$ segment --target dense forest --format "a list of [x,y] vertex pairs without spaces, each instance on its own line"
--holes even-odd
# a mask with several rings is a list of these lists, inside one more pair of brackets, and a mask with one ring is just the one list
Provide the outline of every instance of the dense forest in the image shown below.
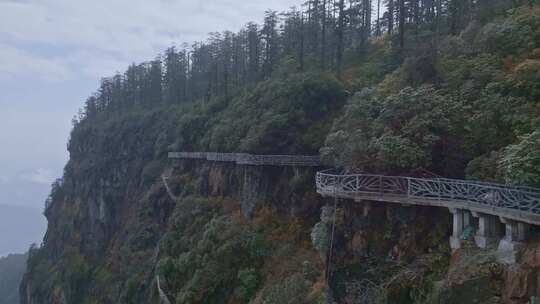
[[[453,177],[463,176],[466,168],[470,177],[533,184],[538,183],[537,174],[528,162],[539,161],[520,157],[537,143],[536,118],[538,95],[538,17],[534,1],[523,1],[524,7],[517,8],[515,1],[461,0],[357,0],[345,1],[309,0],[300,9],[293,8],[287,12],[267,11],[262,26],[251,22],[238,32],[212,33],[207,41],[168,49],[151,61],[130,66],[125,73],[102,79],[100,89],[89,98],[74,123],[89,119],[118,116],[131,111],[146,111],[166,105],[175,105],[221,103],[220,107],[259,84],[270,86],[290,76],[292,81],[302,81],[293,75],[325,75],[344,86],[347,92],[358,92],[351,100],[346,113],[336,124],[323,152],[329,157],[333,146],[343,144],[338,160],[356,168],[363,163],[380,164],[376,169],[399,171],[422,168]],[[373,125],[376,121],[393,126],[394,130],[358,130],[357,122]],[[205,149],[251,150],[246,146],[217,145],[207,141]],[[495,168],[483,163],[497,161],[504,172],[479,172]],[[359,114],[369,121],[347,121],[347,117]],[[391,155],[390,147],[400,147],[400,155]],[[410,104],[417,109],[404,107],[407,99],[417,101]],[[363,157],[371,159],[351,159],[351,153]],[[416,116],[427,107],[433,110]],[[502,151],[501,147],[521,142]],[[380,113],[388,102],[387,113]]]
[[[467,249],[452,257],[448,241],[451,218],[446,208],[408,208],[393,204],[376,204],[372,217],[366,217],[358,204],[342,204],[334,210],[314,190],[314,171],[285,168],[244,168],[235,165],[192,161],[168,162],[167,151],[247,152],[261,154],[321,154],[325,164],[349,170],[383,174],[457,177],[540,187],[540,3],[536,1],[492,0],[309,0],[299,8],[282,13],[267,11],[263,24],[248,23],[240,32],[212,33],[207,41],[170,48],[150,62],[131,65],[125,73],[103,79],[97,92],[89,97],[76,118],[68,145],[70,156],[63,178],[54,184],[44,212],[50,222],[43,246],[30,251],[29,267],[21,290],[24,304],[59,303],[159,303],[156,279],[161,278],[165,292],[174,303],[359,303],[358,283],[365,279],[388,290],[389,303],[526,303],[532,295],[518,288],[533,284],[529,277],[536,277],[540,259],[508,269],[493,261],[487,251],[473,257]],[[170,199],[161,177],[166,171],[178,200]],[[328,259],[331,223],[336,222],[333,256]],[[398,266],[387,261],[394,249],[402,259]],[[434,291],[445,294],[447,300],[429,302]]]
[[91,118],[101,112],[124,112],[132,108],[150,108],[165,104],[179,104],[200,99],[206,100],[216,96],[232,96],[239,88],[269,78],[280,66],[288,71],[332,71],[341,78],[344,66],[364,61],[375,41],[381,37],[392,36],[392,60],[379,74],[392,70],[407,56],[423,57],[427,60],[436,60],[437,44],[444,34],[458,34],[475,17],[481,20],[505,11],[511,5],[510,1],[500,1],[417,0],[413,1],[397,0],[376,1],[368,0],[335,1],[323,0],[311,0],[302,5],[302,11],[294,8],[287,12],[266,11],[263,25],[249,23],[238,32],[211,33],[207,41],[195,43],[189,47],[185,42],[181,48],[171,47],[151,61],[132,65],[122,74],[103,79],[98,92],[88,99],[83,114]]

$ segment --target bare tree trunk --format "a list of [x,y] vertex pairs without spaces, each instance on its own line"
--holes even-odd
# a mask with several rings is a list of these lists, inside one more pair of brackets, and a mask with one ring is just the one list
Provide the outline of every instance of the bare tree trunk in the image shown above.
[[388,34],[392,34],[393,30],[394,20],[394,2],[393,0],[389,0],[388,5]]
[[371,35],[371,29],[372,23],[371,25],[372,19],[372,4],[371,0],[365,0],[364,5],[365,22],[364,27],[364,38],[367,42],[367,40]]
[[403,51],[405,44],[405,0],[399,0],[399,35],[400,47]]
[[380,4],[381,0],[377,0],[377,20],[376,27],[377,27],[376,31],[376,35],[379,36],[381,35],[380,20]]
[[343,47],[344,25],[344,13],[345,15],[344,8],[344,0],[340,0],[339,3],[338,29],[337,37],[338,39],[337,44],[336,65],[338,78],[341,78],[342,74],[343,55],[344,45]]
[[321,64],[323,71],[326,67],[326,24],[327,20],[326,16],[327,16],[326,8],[327,0],[323,0],[323,6],[322,8],[323,12],[322,23],[321,44]]
[[305,39],[305,32],[304,23],[305,25],[304,18],[304,12],[302,12],[301,15],[300,34],[300,50],[299,55],[300,67],[300,71],[303,71],[304,69],[304,59]]

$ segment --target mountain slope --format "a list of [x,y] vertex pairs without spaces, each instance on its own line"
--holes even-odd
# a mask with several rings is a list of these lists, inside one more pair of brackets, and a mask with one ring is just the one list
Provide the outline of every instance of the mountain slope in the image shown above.
[[[162,293],[176,303],[357,303],[367,295],[392,303],[523,303],[540,292],[529,278],[538,276],[537,243],[531,241],[520,264],[509,267],[496,262],[492,251],[480,252],[472,247],[452,253],[448,245],[450,214],[439,208],[406,208],[399,205],[376,203],[366,217],[361,202],[324,200],[314,192],[314,169],[302,168],[239,166],[214,162],[187,160],[172,162],[167,159],[167,151],[207,151],[282,154],[313,154],[320,150],[327,163],[340,168],[384,174],[411,174],[425,173],[538,185],[538,76],[540,40],[539,6],[529,3],[497,11],[489,16],[468,16],[467,21],[433,37],[432,21],[407,24],[406,42],[397,35],[379,35],[346,50],[343,74],[337,76],[319,66],[312,53],[303,71],[291,58],[284,58],[269,77],[232,90],[212,82],[207,95],[191,102],[153,103],[150,97],[120,85],[113,97],[105,93],[88,103],[87,113],[74,125],[69,144],[70,158],[61,181],[54,185],[45,215],[50,223],[43,247],[30,251],[29,268],[21,288],[22,304],[61,303],[159,303],[158,277]],[[165,172],[177,200],[169,198],[161,177]],[[450,25],[455,15],[450,9],[443,25]],[[213,91],[227,92],[216,96]]]
[[[29,271],[25,277],[25,285],[30,295],[23,303],[45,303],[63,301],[70,303],[139,303],[154,302],[157,294],[155,276],[161,273],[167,290],[186,289],[172,292],[177,301],[191,302],[195,294],[217,300],[238,297],[247,301],[267,278],[273,277],[272,284],[279,282],[271,266],[283,256],[298,254],[299,263],[308,262],[313,285],[321,279],[311,273],[322,266],[317,254],[309,245],[309,233],[320,203],[312,188],[314,173],[313,169],[273,168],[248,168],[188,161],[175,164],[167,161],[167,153],[173,145],[200,147],[207,145],[222,145],[223,136],[219,134],[232,125],[220,126],[236,111],[235,137],[227,138],[230,149],[273,149],[277,148],[252,143],[268,141],[282,142],[288,153],[315,152],[322,143],[322,137],[301,137],[315,130],[329,130],[330,126],[319,108],[310,105],[310,96],[322,95],[328,97],[321,106],[327,111],[336,111],[346,95],[337,80],[324,76],[299,74],[290,76],[292,87],[281,88],[282,79],[261,84],[251,96],[239,96],[229,101],[218,99],[202,108],[198,105],[135,113],[97,123],[89,120],[80,123],[73,131],[69,144],[70,159],[61,182],[54,187],[46,214],[49,224],[43,248],[30,252]],[[225,265],[210,263],[207,268],[185,269],[186,275],[175,274],[178,260],[190,248],[201,250],[192,253],[189,264],[205,263],[212,257],[198,258],[213,251]],[[171,189],[182,198],[177,203],[168,196],[160,175],[172,169]],[[283,265],[284,271],[299,281],[303,271],[302,265],[289,269]],[[248,128],[256,117],[265,117],[265,121],[253,128]],[[279,240],[295,240],[285,252]],[[242,213],[260,224],[246,222]],[[268,267],[264,274],[254,270]],[[266,103],[266,106],[250,106],[255,103]],[[295,99],[289,98],[293,92],[299,96]],[[223,277],[214,276],[215,271],[222,273]],[[304,217],[310,213],[314,218]],[[219,114],[214,109],[222,108]]]

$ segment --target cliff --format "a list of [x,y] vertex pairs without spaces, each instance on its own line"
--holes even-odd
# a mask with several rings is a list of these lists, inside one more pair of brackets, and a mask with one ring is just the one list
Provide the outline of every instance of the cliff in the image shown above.
[[352,58],[340,79],[327,72],[300,71],[285,64],[272,77],[227,94],[174,105],[161,103],[149,109],[145,103],[126,109],[113,107],[84,117],[74,125],[69,144],[70,159],[62,179],[54,184],[45,213],[50,224],[42,248],[31,250],[28,269],[21,287],[22,304],[75,303],[359,303],[525,303],[538,294],[538,241],[533,237],[525,246],[518,262],[510,265],[498,263],[493,248],[481,250],[465,239],[463,248],[452,252],[449,246],[451,215],[446,209],[431,207],[407,207],[395,204],[323,199],[314,192],[314,169],[286,167],[255,167],[196,160],[169,161],[168,151],[206,151],[266,154],[316,154],[320,151],[327,164],[350,171],[359,170],[376,174],[436,175],[538,186],[538,68],[540,60],[540,27],[538,6],[528,3],[486,19],[472,21],[458,33],[450,33],[424,44],[417,32],[412,52],[398,51],[392,35],[373,38],[364,54]]
[[[74,128],[69,142],[70,160],[66,166],[63,178],[55,184],[45,213],[49,222],[43,248],[30,252],[29,271],[22,286],[23,303],[147,303],[157,301],[156,277],[161,276],[163,289],[178,302],[190,303],[199,299],[227,302],[229,298],[248,299],[267,284],[269,296],[274,296],[272,289],[285,277],[289,277],[304,290],[303,277],[309,274],[313,286],[319,281],[321,262],[309,242],[310,228],[316,220],[322,201],[313,190],[315,169],[243,166],[197,161],[169,161],[166,153],[176,146],[191,148],[204,145],[204,136],[189,142],[195,135],[187,133],[182,128],[192,128],[192,114],[197,111],[195,104],[189,111],[184,108],[169,108],[149,113],[134,113],[116,118],[82,122]],[[278,140],[300,142],[296,136],[308,134],[310,128],[330,128],[324,119],[309,119],[318,112],[300,99],[295,106],[302,110],[302,121],[295,133],[279,137]],[[331,98],[327,101],[338,106],[344,95],[340,87],[317,87],[318,78],[309,78],[293,90],[307,90],[303,95],[322,94]],[[265,128],[256,135],[263,140],[277,133],[294,131],[285,124],[280,128]],[[255,110],[296,117],[287,108],[279,109],[279,103],[270,108]],[[214,112],[200,114],[201,124],[211,129],[215,123]],[[287,147],[291,151],[314,151],[310,144]],[[166,173],[170,190],[178,199],[170,198],[162,178]],[[237,101],[233,100],[223,111],[230,111]],[[249,119],[259,113],[244,113],[244,119]],[[252,130],[246,129],[241,138],[249,137]],[[278,147],[261,147],[269,151]]]

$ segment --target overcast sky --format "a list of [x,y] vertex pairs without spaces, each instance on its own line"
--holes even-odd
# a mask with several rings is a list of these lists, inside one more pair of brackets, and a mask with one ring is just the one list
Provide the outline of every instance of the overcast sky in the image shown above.
[[117,71],[123,71],[131,63],[152,59],[170,45],[203,40],[212,31],[231,30],[235,31],[249,21],[261,21],[265,10],[269,8],[280,11],[303,2],[296,0],[252,0],[248,1],[232,0],[103,0],[84,1],[64,0],[0,0],[0,205],[22,205],[41,210],[51,182],[61,176],[63,166],[67,160],[66,143],[71,125],[71,119],[83,102],[96,88],[101,77],[113,75]]
[[204,40],[209,32],[221,30],[236,30],[249,21],[261,21],[264,12],[268,7],[280,11],[302,2],[297,0],[252,0],[248,1],[232,0],[207,0],[203,1],[183,0],[104,0],[84,1],[62,0],[0,0],[0,204],[24,204],[41,207],[50,183],[60,175],[67,158],[66,145],[71,119],[83,102],[97,87],[100,77],[113,75],[116,71],[123,71],[130,63],[150,60],[170,45]]

